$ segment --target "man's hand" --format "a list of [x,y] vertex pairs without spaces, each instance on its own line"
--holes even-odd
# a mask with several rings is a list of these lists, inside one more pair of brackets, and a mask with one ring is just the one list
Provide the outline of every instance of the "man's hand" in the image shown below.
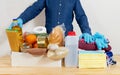
[[12,29],[13,26],[17,25],[22,28],[23,24],[23,20],[20,18],[14,21],[13,19],[13,21],[9,27],[9,29]]
[[101,50],[104,48],[107,48],[108,46],[108,44],[106,42],[105,43],[103,39],[96,39],[95,41],[98,49]]
[[108,46],[108,40],[104,37],[105,36],[99,33],[97,33],[93,35],[95,41],[98,49],[101,50],[103,49],[101,48],[107,48]]
[[80,37],[80,39],[84,39],[86,41],[84,42],[90,43],[94,42],[92,35],[91,35],[88,33],[83,33]]

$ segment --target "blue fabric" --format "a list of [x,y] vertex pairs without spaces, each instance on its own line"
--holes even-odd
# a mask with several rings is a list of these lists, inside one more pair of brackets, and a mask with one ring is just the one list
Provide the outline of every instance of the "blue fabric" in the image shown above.
[[45,7],[46,23],[46,25],[45,25],[47,29],[48,34],[49,33],[53,30],[51,29],[57,25],[64,23],[66,28],[66,35],[68,31],[72,31],[73,30],[73,26],[72,24],[74,16],[74,12],[75,13],[77,22],[78,22],[80,29],[81,27],[81,32],[84,33],[90,33],[91,35],[91,30],[89,26],[87,17],[83,9],[79,0],[38,0],[34,3],[32,3],[34,4],[30,6],[17,18],[21,18],[23,19],[23,23],[25,23],[37,16]]
[[113,57],[113,52],[109,51],[107,53],[106,51],[106,55],[110,58],[111,57]]

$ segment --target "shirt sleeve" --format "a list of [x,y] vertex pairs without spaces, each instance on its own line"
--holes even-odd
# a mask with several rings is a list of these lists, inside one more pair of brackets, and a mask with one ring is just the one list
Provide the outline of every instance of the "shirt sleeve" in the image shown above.
[[76,17],[77,22],[80,28],[82,33],[87,33],[91,34],[91,28],[89,26],[88,20],[86,15],[81,5],[80,0],[76,0],[74,8],[74,10]]
[[26,9],[25,8],[24,12],[22,12],[18,18],[21,18],[23,20],[23,24],[24,24],[30,20],[34,18],[42,11],[45,6],[45,0],[38,0],[30,6]]

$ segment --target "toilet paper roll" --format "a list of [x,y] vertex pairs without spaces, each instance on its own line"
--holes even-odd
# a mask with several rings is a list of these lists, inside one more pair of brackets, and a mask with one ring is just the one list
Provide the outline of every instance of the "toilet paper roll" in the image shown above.
[[35,27],[33,30],[33,33],[39,34],[40,33],[46,33],[46,28],[42,26],[37,26],[39,27]]

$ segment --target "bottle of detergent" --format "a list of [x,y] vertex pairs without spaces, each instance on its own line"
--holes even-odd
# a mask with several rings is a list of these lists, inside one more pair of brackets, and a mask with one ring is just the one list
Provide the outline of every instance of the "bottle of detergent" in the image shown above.
[[65,67],[77,67],[78,65],[78,42],[79,38],[77,37],[75,32],[74,31],[70,31],[69,33],[68,31],[68,34],[65,38],[65,47],[68,48],[69,51],[67,56],[65,58]]

